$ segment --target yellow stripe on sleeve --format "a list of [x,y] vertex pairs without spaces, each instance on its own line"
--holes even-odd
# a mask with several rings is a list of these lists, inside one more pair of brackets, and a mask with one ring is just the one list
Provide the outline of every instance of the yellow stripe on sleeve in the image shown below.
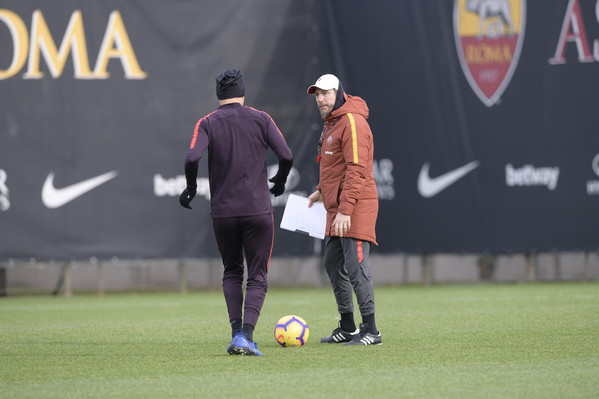
[[353,115],[351,113],[347,113],[348,117],[350,121],[352,134],[353,157],[353,162],[357,164],[359,163],[358,158],[357,133],[356,135],[356,131],[355,122]]

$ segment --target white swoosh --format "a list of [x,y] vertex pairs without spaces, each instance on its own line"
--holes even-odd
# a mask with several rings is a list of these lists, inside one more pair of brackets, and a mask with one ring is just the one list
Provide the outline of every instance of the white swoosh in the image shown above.
[[420,195],[426,198],[433,197],[460,179],[474,169],[479,166],[479,161],[474,161],[434,178],[429,177],[429,168],[430,164],[426,162],[420,171],[417,184]]
[[42,197],[42,201],[47,208],[57,208],[62,206],[104,183],[112,179],[118,175],[118,171],[112,171],[93,178],[82,181],[63,188],[58,189],[54,187],[54,172],[49,173],[43,185],[41,196]]

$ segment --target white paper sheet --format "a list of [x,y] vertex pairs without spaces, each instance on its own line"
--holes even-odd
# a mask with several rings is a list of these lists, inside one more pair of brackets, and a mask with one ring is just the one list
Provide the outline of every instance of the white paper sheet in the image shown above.
[[312,207],[308,208],[309,200],[307,198],[292,194],[290,194],[285,208],[280,227],[286,230],[302,233],[320,239],[324,239],[326,226],[326,211],[322,202],[317,202],[313,203]]

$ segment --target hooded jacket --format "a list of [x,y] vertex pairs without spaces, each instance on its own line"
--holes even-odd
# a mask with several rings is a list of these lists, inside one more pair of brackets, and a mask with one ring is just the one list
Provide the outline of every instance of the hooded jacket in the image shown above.
[[369,115],[369,110],[365,101],[359,97],[345,94],[345,103],[335,110],[326,118],[323,133],[321,150],[319,183],[316,188],[321,191],[321,195],[327,214],[326,235],[334,237],[335,233],[331,226],[336,214],[340,212],[351,217],[351,228],[344,236],[370,242],[378,246],[376,241],[375,226],[378,213],[378,197],[373,172],[373,164],[374,150],[372,133],[366,120]]

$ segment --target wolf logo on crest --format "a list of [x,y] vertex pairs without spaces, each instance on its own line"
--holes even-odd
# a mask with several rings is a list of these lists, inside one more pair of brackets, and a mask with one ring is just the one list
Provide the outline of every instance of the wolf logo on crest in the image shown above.
[[498,103],[501,96],[509,84],[518,62],[524,37],[524,33],[526,9],[525,0],[455,0],[454,11],[454,35],[458,54],[462,69],[473,91],[486,106],[490,107]]

